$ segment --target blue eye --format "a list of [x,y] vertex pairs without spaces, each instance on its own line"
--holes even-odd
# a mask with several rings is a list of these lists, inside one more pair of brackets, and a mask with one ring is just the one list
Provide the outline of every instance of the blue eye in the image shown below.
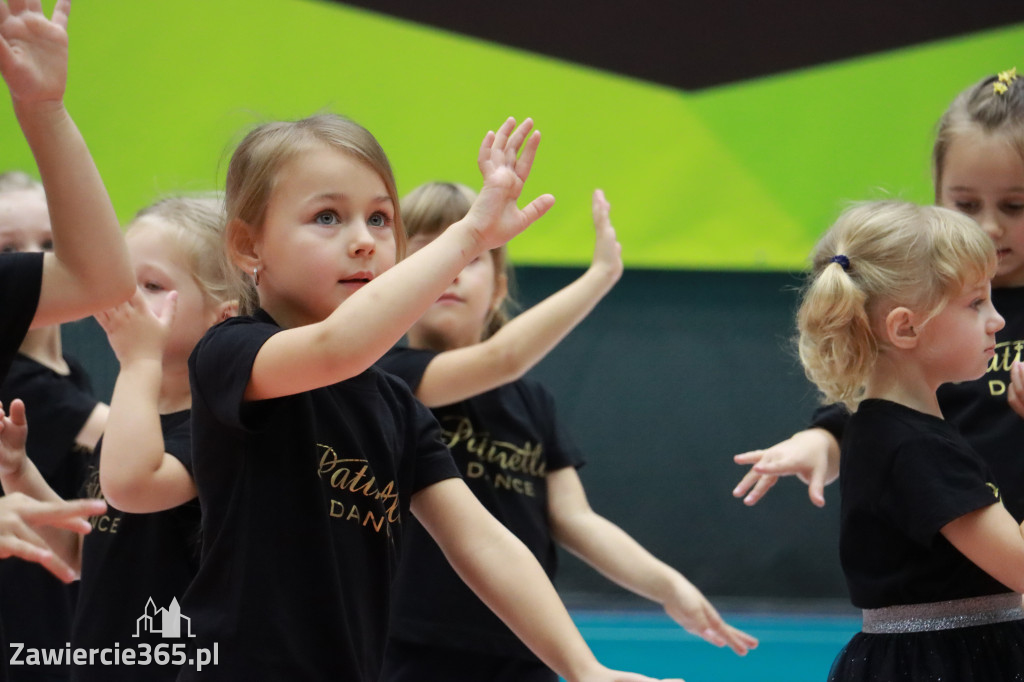
[[338,224],[340,221],[336,213],[332,211],[322,211],[314,216],[314,222],[321,225],[331,225]]
[[371,215],[368,221],[368,225],[375,227],[384,227],[391,224],[391,220],[389,216],[381,212],[378,212]]
[[959,201],[954,204],[956,210],[969,215],[977,212],[979,207],[978,202],[970,201]]
[[153,281],[148,281],[143,283],[143,288],[147,291],[154,292],[158,292],[163,290],[163,286]]

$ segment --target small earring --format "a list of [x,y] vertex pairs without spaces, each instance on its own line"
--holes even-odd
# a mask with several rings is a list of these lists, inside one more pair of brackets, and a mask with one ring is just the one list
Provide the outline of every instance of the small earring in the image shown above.
[[259,267],[254,265],[253,270],[253,277],[255,286],[259,286],[260,280]]

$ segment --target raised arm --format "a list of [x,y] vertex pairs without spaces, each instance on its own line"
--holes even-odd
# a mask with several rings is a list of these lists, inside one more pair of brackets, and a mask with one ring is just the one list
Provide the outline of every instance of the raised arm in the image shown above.
[[466,583],[542,661],[569,682],[651,682],[650,677],[610,670],[599,663],[583,639],[543,570],[532,554],[518,539],[487,512],[461,479],[449,479],[430,486],[414,495],[412,501],[413,512],[438,544],[455,570]]
[[160,418],[159,403],[163,372],[163,352],[171,321],[175,312],[176,293],[171,291],[168,304],[159,319],[150,311],[140,293],[136,293],[130,300],[110,310],[97,314],[96,318],[105,331],[120,363],[120,369],[113,392],[100,458],[100,481],[104,496],[116,509],[132,513],[151,513],[176,507],[196,497],[197,493],[193,479],[183,464],[173,455],[166,453]]
[[496,133],[489,132],[480,147],[478,162],[485,185],[465,218],[450,227],[434,241],[368,283],[345,301],[323,321],[275,333],[259,350],[245,395],[248,400],[266,399],[306,391],[341,381],[363,372],[397,342],[473,258],[510,240],[547,211],[555,201],[551,195],[541,195],[521,210],[515,205],[530,171],[539,141],[539,132],[528,137],[533,122],[528,119],[516,130],[514,119],[507,120]]
[[620,278],[623,270],[621,248],[609,218],[610,207],[601,190],[594,190],[592,207],[595,236],[595,246],[592,264],[582,276],[567,286],[516,317],[489,338],[480,343],[443,352],[434,357],[426,368],[416,392],[417,397],[429,407],[451,404],[471,397],[518,379],[541,360],[584,319]]
[[635,593],[661,605],[669,616],[690,632],[717,646],[729,646],[737,655],[744,655],[758,644],[757,639],[725,623],[714,607],[682,574],[653,556],[626,532],[591,509],[577,471],[570,466],[549,473],[547,479],[549,495],[549,516],[554,537],[558,543],[614,582]]
[[[16,398],[10,405],[8,415],[0,405],[0,481],[5,495],[18,494],[45,503],[52,509],[59,509],[64,502],[45,480],[35,465],[27,456],[25,448],[28,427],[24,403]],[[61,579],[67,581],[76,578],[81,566],[81,534],[89,530],[77,522],[71,525],[38,526],[36,530],[37,535],[29,536],[34,545],[37,537],[55,554],[46,566]],[[101,501],[92,507],[101,509],[97,513],[103,513],[107,505]]]
[[42,12],[38,2],[0,2],[0,71],[9,89],[15,113],[38,166],[47,199],[53,234],[53,254],[45,254],[40,298],[32,327],[40,327],[78,319],[127,299],[135,286],[119,223],[97,169],[83,138],[63,105],[68,57],[67,23],[71,0],[59,0],[49,21]]
[[743,497],[748,507],[756,504],[774,485],[780,476],[795,475],[808,486],[808,494],[813,504],[819,507],[825,506],[824,487],[839,477],[840,446],[831,432],[821,428],[811,428],[796,433],[789,438],[763,450],[755,450],[734,456],[734,461],[741,465],[753,465],[733,491],[733,497]]

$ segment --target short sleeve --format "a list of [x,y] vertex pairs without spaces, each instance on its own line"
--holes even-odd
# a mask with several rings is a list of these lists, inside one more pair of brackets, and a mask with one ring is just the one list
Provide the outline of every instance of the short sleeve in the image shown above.
[[403,380],[415,394],[421,382],[426,369],[430,362],[435,358],[438,353],[433,351],[400,347],[390,349],[386,355],[378,361],[377,366],[384,371],[396,376]]
[[812,416],[811,422],[808,428],[821,428],[826,430],[835,438],[837,442],[841,442],[844,431],[851,415],[848,409],[843,404],[835,403],[817,408]]
[[460,474],[449,450],[442,439],[440,426],[431,411],[410,395],[410,425],[411,441],[408,446],[410,452],[415,452],[415,471],[411,490],[413,494],[433,484],[449,478],[460,478]]
[[586,463],[582,452],[571,437],[559,418],[554,397],[545,387],[534,381],[525,380],[520,383],[531,395],[524,401],[531,411],[536,422],[543,425],[545,458],[548,472],[570,467],[579,469]]
[[194,475],[192,465],[189,412],[185,411],[161,416],[165,452],[171,455],[183,464],[190,475]]
[[227,320],[210,329],[197,344],[189,359],[189,374],[194,401],[201,401],[205,408],[219,421],[235,428],[247,429],[243,413],[243,399],[257,354],[267,340],[281,329],[277,326],[248,317],[240,317]]
[[965,445],[941,438],[918,438],[901,445],[895,453],[890,471],[879,494],[879,505],[894,524],[915,541],[928,546],[946,524],[964,515],[998,502],[998,491],[989,470],[980,457]]

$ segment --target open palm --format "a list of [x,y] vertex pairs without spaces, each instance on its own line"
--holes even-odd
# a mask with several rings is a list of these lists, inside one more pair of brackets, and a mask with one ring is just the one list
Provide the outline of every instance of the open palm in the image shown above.
[[50,19],[46,18],[42,11],[39,0],[11,0],[0,3],[0,70],[13,99],[20,102],[42,102],[63,99],[67,78],[67,62],[68,46],[67,25],[70,0],[59,0]]

